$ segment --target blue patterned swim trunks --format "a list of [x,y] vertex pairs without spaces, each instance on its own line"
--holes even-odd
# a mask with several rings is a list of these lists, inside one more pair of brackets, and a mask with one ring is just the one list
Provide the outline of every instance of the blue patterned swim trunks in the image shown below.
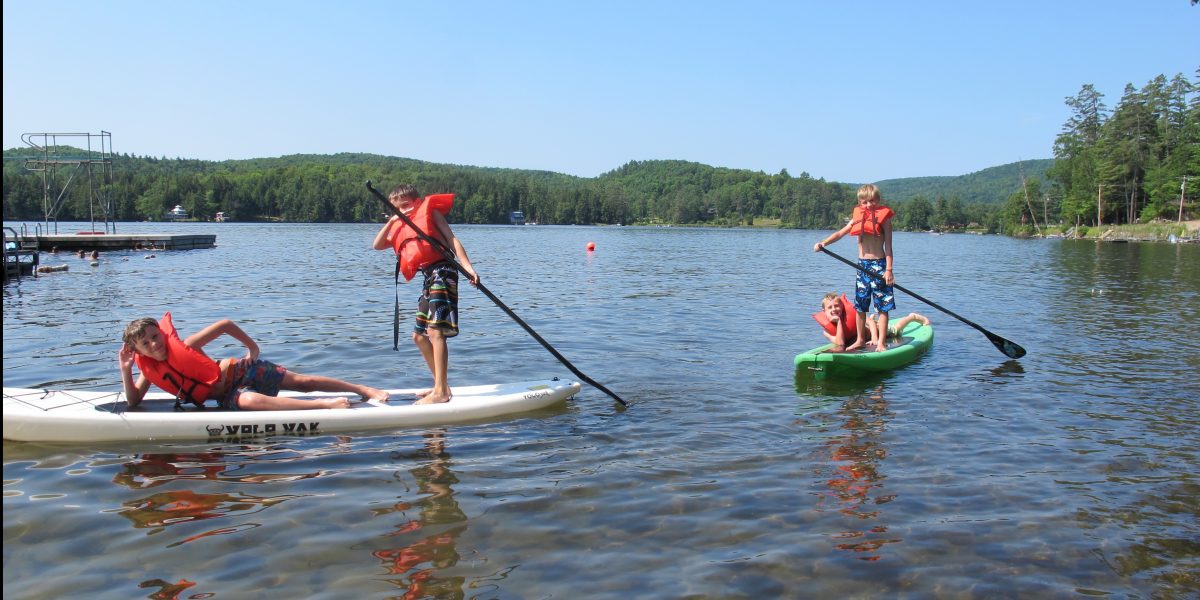
[[237,400],[242,392],[251,391],[270,396],[275,396],[279,394],[281,382],[287,372],[285,368],[268,361],[260,359],[251,360],[243,358],[232,363],[229,368],[230,386],[226,395],[219,403],[220,408],[227,410],[239,410]]
[[857,275],[855,294],[855,307],[858,312],[865,313],[869,312],[872,302],[879,312],[887,313],[895,309],[894,293],[893,287],[884,283],[883,279],[886,268],[886,259],[859,259],[860,266],[865,270],[878,276],[878,278],[870,276],[860,270]]

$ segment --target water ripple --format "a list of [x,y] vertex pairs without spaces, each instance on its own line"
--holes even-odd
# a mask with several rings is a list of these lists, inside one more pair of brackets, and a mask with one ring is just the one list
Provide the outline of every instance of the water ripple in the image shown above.
[[[824,292],[850,289],[854,273],[810,248],[821,232],[632,228],[455,226],[489,287],[578,367],[631,402],[626,410],[590,386],[564,405],[503,421],[358,435],[267,438],[239,443],[137,443],[84,446],[4,442],[5,593],[18,597],[258,597],[262,595],[321,597],[627,598],[632,597],[1188,597],[1199,589],[1196,468],[1200,461],[1200,324],[1191,308],[1200,296],[1200,247],[897,234],[900,283],[1027,348],[1025,359],[1008,360],[979,331],[900,293],[898,311],[918,311],[934,319],[938,337],[931,352],[906,369],[860,380],[816,382],[795,376],[791,357],[821,340],[810,317]],[[27,280],[4,288],[5,385],[119,388],[115,360],[123,324],[170,309],[184,332],[232,316],[258,340],[266,357],[295,369],[395,387],[425,386],[429,375],[406,335],[393,353],[391,257],[365,248],[376,225],[223,224],[217,249],[174,253],[109,252],[97,269]],[[450,343],[452,383],[572,375],[482,296],[464,286],[461,335]],[[411,306],[417,286],[400,286],[402,308]],[[241,353],[237,345],[217,342],[213,354]],[[212,225],[172,224],[182,232]],[[162,224],[128,224],[131,233]]]

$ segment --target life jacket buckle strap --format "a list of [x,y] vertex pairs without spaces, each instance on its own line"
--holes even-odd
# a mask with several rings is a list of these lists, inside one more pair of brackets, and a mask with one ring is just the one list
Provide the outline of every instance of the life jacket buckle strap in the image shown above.
[[[191,388],[185,391],[184,386],[175,380],[171,373],[165,373],[164,378],[176,387],[174,411],[185,411],[181,403],[185,400],[194,404],[193,395],[200,382],[185,376],[184,379],[188,380],[191,384]],[[200,410],[204,408],[203,403],[198,404]]]

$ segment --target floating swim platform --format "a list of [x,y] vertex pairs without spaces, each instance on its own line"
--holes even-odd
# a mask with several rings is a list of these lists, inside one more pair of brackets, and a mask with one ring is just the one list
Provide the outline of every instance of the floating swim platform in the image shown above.
[[95,250],[104,251],[138,249],[175,250],[183,250],[213,248],[216,244],[216,234],[108,234],[100,232],[82,231],[71,235],[47,235],[27,236],[27,239],[36,240],[38,249],[45,251],[57,248],[58,251]]

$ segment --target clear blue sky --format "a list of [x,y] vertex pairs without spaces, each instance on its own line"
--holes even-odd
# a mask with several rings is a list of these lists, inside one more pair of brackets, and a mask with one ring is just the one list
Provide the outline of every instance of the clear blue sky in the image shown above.
[[1156,76],[1181,74],[1195,81],[1200,61],[1200,8],[1187,0],[889,1],[466,1],[444,2],[363,1],[4,1],[3,148],[22,147],[22,132],[110,132],[116,153],[218,160],[310,153],[367,152],[444,163],[554,171],[591,178],[633,160],[682,159],[722,167],[800,174],[851,183],[930,175],[960,175],[1019,160],[1051,157],[1053,140],[1070,114],[1063,100],[1092,83],[1114,107],[1128,83],[1140,88]]

